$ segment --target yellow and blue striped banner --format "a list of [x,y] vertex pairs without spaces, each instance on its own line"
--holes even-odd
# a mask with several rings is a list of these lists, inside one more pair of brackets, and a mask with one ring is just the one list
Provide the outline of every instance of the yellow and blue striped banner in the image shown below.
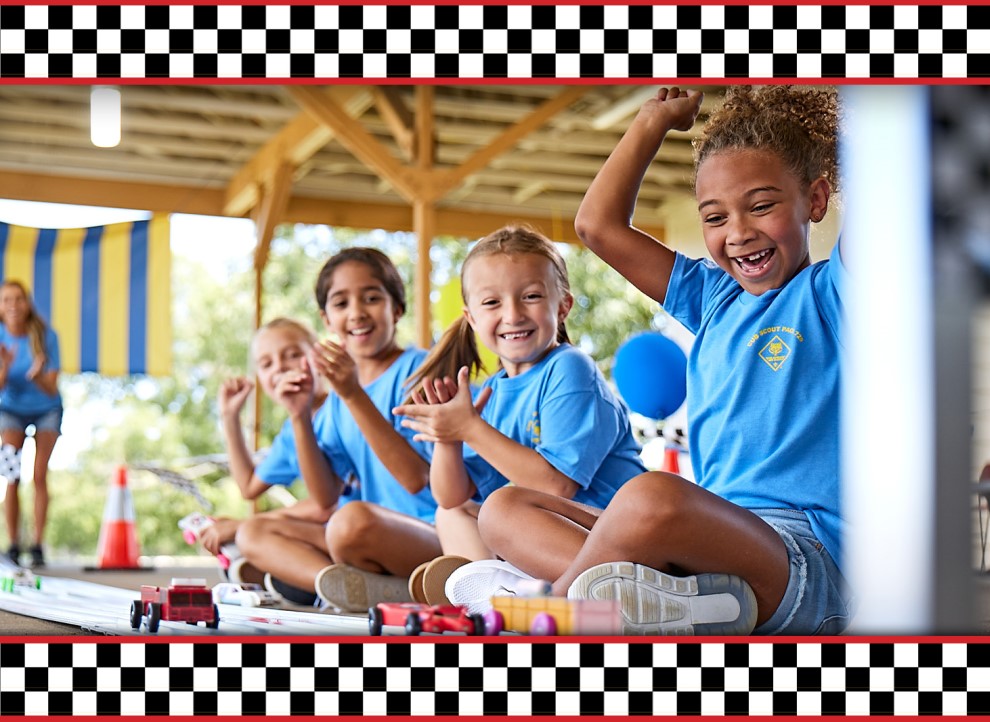
[[35,307],[58,335],[63,373],[94,372],[111,376],[133,374],[170,375],[172,362],[171,299],[171,263],[168,216],[156,216],[148,220],[77,229],[38,229],[0,223],[0,279],[20,281],[32,294]]

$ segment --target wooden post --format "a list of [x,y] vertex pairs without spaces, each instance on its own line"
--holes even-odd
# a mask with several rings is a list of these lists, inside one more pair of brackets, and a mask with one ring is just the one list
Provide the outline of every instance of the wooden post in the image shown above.
[[[417,239],[417,259],[414,285],[416,302],[415,313],[416,341],[421,348],[429,348],[433,343],[431,323],[432,313],[430,297],[432,265],[430,255],[432,241],[436,234],[436,207],[432,192],[427,196],[422,190],[413,203],[413,224]],[[433,108],[434,90],[431,85],[416,86],[415,109],[417,170],[425,177],[432,168],[435,149]]]
[[417,260],[415,268],[414,290],[415,294],[415,318],[416,342],[419,347],[426,349],[432,345],[431,312],[430,292],[431,288],[431,267],[430,251],[436,227],[436,209],[432,202],[418,200],[413,203],[413,224],[417,239]]

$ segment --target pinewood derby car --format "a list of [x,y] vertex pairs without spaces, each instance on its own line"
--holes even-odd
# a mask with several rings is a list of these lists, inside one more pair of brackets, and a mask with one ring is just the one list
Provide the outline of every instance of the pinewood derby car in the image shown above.
[[41,577],[36,575],[28,569],[23,568],[19,568],[3,575],[0,579],[0,591],[9,592],[13,592],[16,587],[30,587],[37,589],[41,589]]
[[141,600],[134,600],[131,605],[130,618],[131,627],[136,631],[140,628],[143,618],[147,617],[147,630],[151,633],[157,633],[161,621],[178,621],[193,624],[204,622],[207,627],[215,629],[219,626],[219,610],[211,592],[204,579],[173,578],[168,588],[151,585],[141,585]]
[[485,635],[485,625],[481,615],[472,615],[467,613],[466,607],[458,605],[431,605],[408,602],[404,603],[380,603],[369,609],[369,633],[374,636],[380,636],[384,625],[404,626],[407,635],[415,636],[425,632],[429,633],[460,632],[470,635]]
[[230,582],[216,584],[211,591],[215,603],[239,605],[245,607],[272,606],[282,601],[281,595],[271,592],[259,584],[245,583],[238,584]]
[[619,600],[575,600],[558,597],[524,597],[498,596],[491,598],[493,608],[484,614],[485,627],[489,634],[497,634],[504,630],[539,636],[570,635],[622,635],[622,619]]

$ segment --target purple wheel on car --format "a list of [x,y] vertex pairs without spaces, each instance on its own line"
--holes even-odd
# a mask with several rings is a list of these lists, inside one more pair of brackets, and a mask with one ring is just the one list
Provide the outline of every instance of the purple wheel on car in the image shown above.
[[554,618],[546,612],[540,612],[534,616],[530,628],[531,635],[536,636],[555,636],[557,633],[557,624]]
[[488,636],[495,636],[501,633],[504,628],[504,617],[502,613],[494,609],[489,609],[483,614],[484,630],[484,634]]

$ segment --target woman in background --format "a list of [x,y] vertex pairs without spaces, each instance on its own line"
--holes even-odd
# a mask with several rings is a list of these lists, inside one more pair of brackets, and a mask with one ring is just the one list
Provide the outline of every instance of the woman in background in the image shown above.
[[8,470],[5,500],[5,515],[10,541],[7,556],[15,563],[20,562],[19,511],[20,457],[28,427],[33,426],[36,449],[34,465],[34,542],[29,549],[32,567],[44,566],[43,542],[48,506],[47,474],[49,461],[60,432],[63,410],[62,400],[57,387],[60,360],[57,336],[38,314],[23,285],[17,281],[7,280],[0,285],[0,436],[3,444],[3,457]]

